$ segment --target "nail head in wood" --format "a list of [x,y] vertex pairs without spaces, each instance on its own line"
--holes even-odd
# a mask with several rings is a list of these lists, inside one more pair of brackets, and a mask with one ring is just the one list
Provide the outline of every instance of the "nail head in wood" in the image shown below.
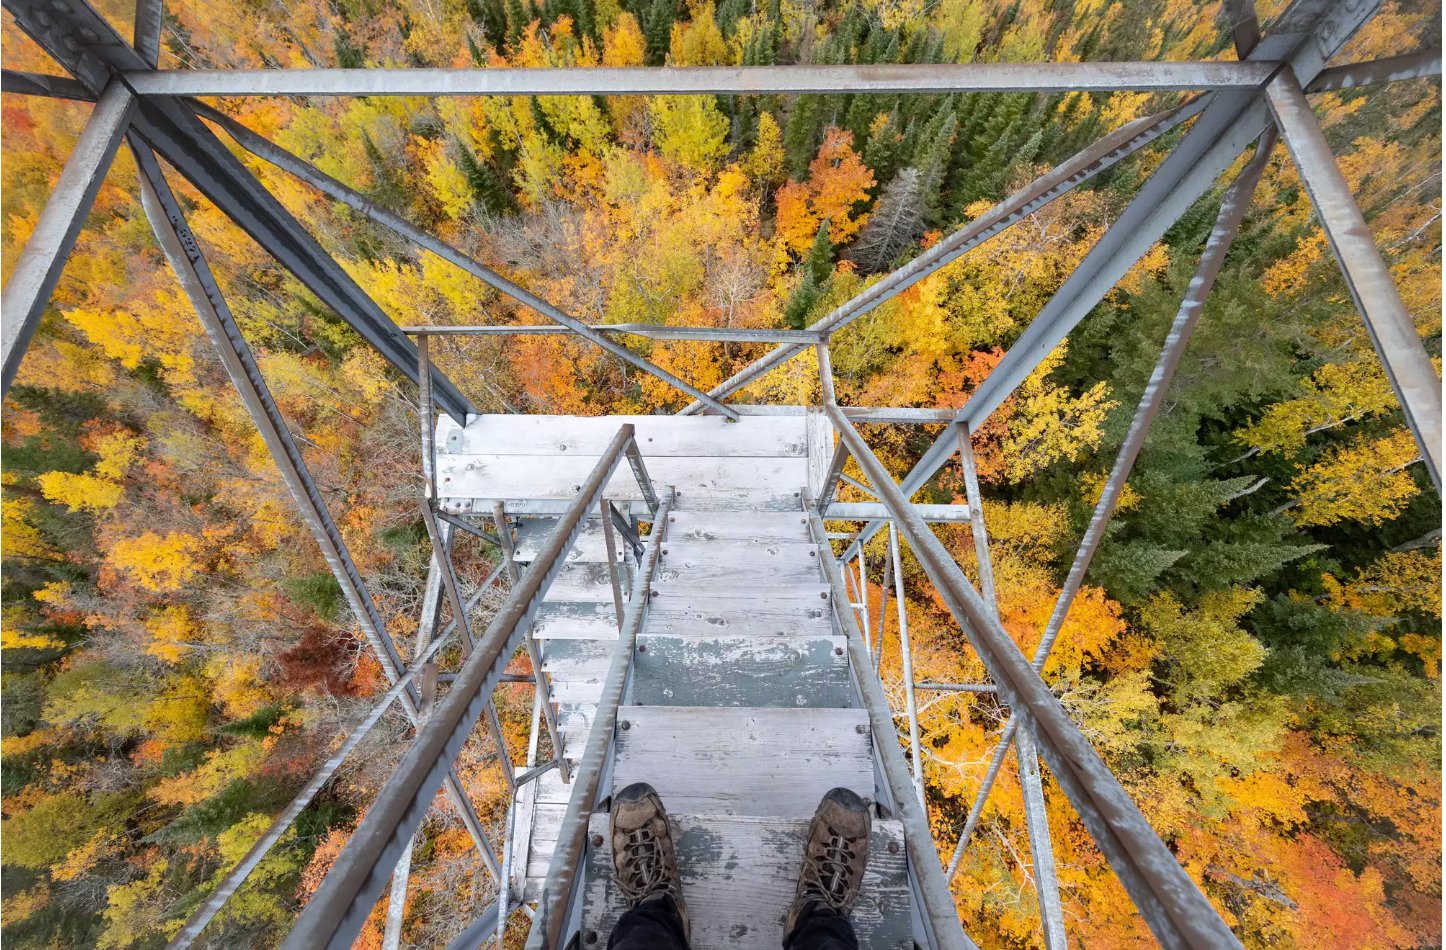
[[596,834],[591,837],[591,842],[594,847],[601,847],[604,842],[603,836],[599,834]]
[[890,841],[888,844],[888,850],[890,854],[895,854],[899,853],[900,847],[898,841]]
[[619,724],[619,728],[624,731],[628,731],[630,728],[630,721],[623,720]]

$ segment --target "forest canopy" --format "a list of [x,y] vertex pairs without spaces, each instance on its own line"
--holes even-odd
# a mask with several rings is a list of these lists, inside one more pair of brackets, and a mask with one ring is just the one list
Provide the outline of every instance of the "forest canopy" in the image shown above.
[[[1441,946],[1441,504],[1288,154],[1277,146],[1043,676],[1246,947],[1355,950]],[[3,408],[1,881],[4,947],[162,947],[385,689],[386,679],[145,221],[134,160],[120,150]],[[802,329],[1105,134],[1183,101],[1182,93],[233,99],[211,105],[586,322]],[[580,66],[1234,60],[1222,3],[1160,0],[346,0],[309,4],[167,0],[161,67]],[[1229,185],[1251,157],[1249,149],[974,435],[1003,624],[1027,655],[1033,653]],[[347,325],[186,182],[166,174],[390,633],[410,656],[430,549],[421,521],[415,390]],[[860,406],[960,408],[1185,132],[1181,126],[838,332],[831,349],[839,402]],[[1312,104],[1438,371],[1441,352],[1441,101],[1436,77],[1311,95]],[[677,412],[690,398],[574,335],[440,338],[431,357],[483,412],[599,414]],[[541,324],[546,319],[243,151],[219,135],[397,324]],[[336,857],[412,734],[394,709],[231,900],[197,945],[274,947]],[[967,932],[986,950],[1041,946],[1019,783],[1010,756],[952,888]],[[7,280],[92,106],[4,94],[0,266]],[[951,854],[1006,715],[988,694],[929,693],[920,710],[932,829],[941,855]],[[455,811],[439,798],[416,843],[404,943],[442,946],[495,891]],[[1058,787],[1045,781],[1070,941],[1088,949],[1153,946],[1152,938]],[[904,559],[916,680],[980,682],[985,670],[909,553]],[[1377,59],[1441,42],[1439,1],[1386,2],[1338,61]],[[618,339],[706,391],[765,353],[762,345]],[[456,768],[492,840],[502,839],[505,796],[490,740],[478,732]],[[741,391],[741,402],[818,402],[817,364],[808,352]],[[868,426],[871,446],[900,477],[922,455],[939,426]],[[511,756],[526,749],[531,687],[509,683],[496,696]],[[7,16],[0,32],[7,69],[57,71]],[[455,545],[463,584],[474,590],[502,554],[470,536]],[[887,619],[882,672],[896,712],[904,706],[896,617]],[[914,499],[962,503],[963,477],[951,462]],[[967,525],[937,530],[971,578],[977,565]],[[100,10],[130,36],[130,3],[104,0]],[[357,945],[379,947],[384,899]],[[877,581],[886,555],[881,535],[865,551]],[[1285,5],[1261,0],[1262,22]]]

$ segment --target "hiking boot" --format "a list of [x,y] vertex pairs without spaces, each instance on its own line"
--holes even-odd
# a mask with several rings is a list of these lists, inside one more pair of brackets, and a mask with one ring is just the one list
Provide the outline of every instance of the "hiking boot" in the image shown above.
[[833,788],[822,799],[812,820],[795,898],[786,920],[785,935],[791,935],[799,921],[811,905],[822,904],[839,915],[848,916],[857,902],[869,854],[871,830],[871,815],[869,805],[850,789]]
[[646,901],[670,897],[682,921],[685,934],[689,933],[689,922],[668,819],[660,797],[648,783],[635,783],[615,794],[611,806],[610,831],[616,882],[629,910]]

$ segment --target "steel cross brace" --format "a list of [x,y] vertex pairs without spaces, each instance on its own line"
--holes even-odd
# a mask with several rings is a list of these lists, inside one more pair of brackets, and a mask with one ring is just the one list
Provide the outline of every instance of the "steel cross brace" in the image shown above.
[[229,117],[202,103],[191,101],[189,105],[201,115],[223,127],[238,144],[264,160],[296,176],[326,194],[447,261],[619,358],[659,378],[690,395],[706,401],[710,407],[736,421],[739,414],[680,378],[643,358],[452,246],[414,226],[398,215],[381,207],[310,164],[246,128]]
[[[1164,112],[1133,121],[1097,141],[920,255],[909,263],[879,280],[816,322],[808,329],[832,334],[1058,198],[1198,114],[1211,101],[1209,96],[1196,98]],[[774,349],[710,391],[712,397],[725,398],[805,350],[807,345],[785,345]],[[680,411],[679,415],[693,413],[706,407],[697,401]]]
[[1047,763],[1154,934],[1168,950],[1241,948],[1240,942],[1157,835],[1126,792],[988,608],[926,524],[912,510],[905,495],[867,445],[837,409],[828,409],[841,438],[847,441],[865,475],[878,488],[900,532],[985,665],[1004,702],[1031,728]]
[[[130,127],[302,283],[410,379],[416,380],[415,348],[391,319],[179,99],[165,96],[134,96],[132,87],[120,87],[137,104],[126,117]],[[42,4],[28,0],[2,0],[19,26],[93,94],[101,95],[117,73],[154,73],[150,63],[84,0]],[[34,261],[22,274],[58,275],[89,206],[83,182],[93,176],[97,188],[104,169],[102,163],[88,158],[105,152],[93,146],[83,153],[79,170],[92,169],[92,175],[61,182],[49,205],[55,205],[56,226],[38,231]],[[24,320],[12,320],[10,305],[5,306],[5,382],[7,386],[23,353],[22,331],[10,334],[9,325],[23,326]],[[452,417],[463,421],[475,408],[449,380],[438,378],[438,400]],[[16,308],[38,298],[41,310],[53,285],[36,275],[20,285],[6,284],[7,296],[17,296]],[[116,135],[126,130],[126,123],[118,121]],[[151,30],[145,13],[142,26]]]
[[[1250,162],[1225,193],[1216,222],[1159,357],[1074,560],[1032,660],[1034,671],[1041,672],[1115,509],[1119,497],[1203,309],[1204,302],[1220,270],[1272,151],[1275,137],[1268,129]],[[980,820],[986,801],[1012,741],[1018,733],[1018,722],[1011,717],[998,744],[980,786],[949,865],[948,875],[952,879],[959,869],[965,849]]]
[[[304,520],[311,530],[341,588],[358,623],[389,680],[395,683],[402,679],[403,664],[307,468],[239,330],[152,152],[142,143],[132,139],[131,146],[141,172],[142,200],[157,238],[271,455]],[[496,859],[458,778],[451,772],[446,779],[447,791],[490,869],[496,874]],[[408,677],[405,691],[400,694],[405,711],[415,722],[419,712],[419,693]]]
[[[1271,117],[1259,91],[1232,90],[1217,92],[1194,124],[1142,187],[1137,195],[1022,334],[1013,347],[973,393],[955,418],[976,431],[989,417],[1187,209],[1206,192],[1244,149],[1262,133]],[[1377,9],[1376,0],[1365,0],[1333,5],[1324,0],[1297,0],[1275,22],[1276,35],[1265,37],[1249,54],[1256,59],[1287,62],[1297,73],[1313,79],[1325,63]],[[907,496],[921,489],[954,454],[952,440],[948,432],[941,434],[900,484]],[[856,545],[864,543],[883,527],[877,520],[862,530]]]

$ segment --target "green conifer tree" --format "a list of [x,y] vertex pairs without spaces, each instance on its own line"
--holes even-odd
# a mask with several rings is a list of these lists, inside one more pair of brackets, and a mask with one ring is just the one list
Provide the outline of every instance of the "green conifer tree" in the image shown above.
[[820,224],[805,263],[808,272],[815,286],[821,288],[831,279],[833,272],[833,246],[829,238],[829,223],[826,218]]

